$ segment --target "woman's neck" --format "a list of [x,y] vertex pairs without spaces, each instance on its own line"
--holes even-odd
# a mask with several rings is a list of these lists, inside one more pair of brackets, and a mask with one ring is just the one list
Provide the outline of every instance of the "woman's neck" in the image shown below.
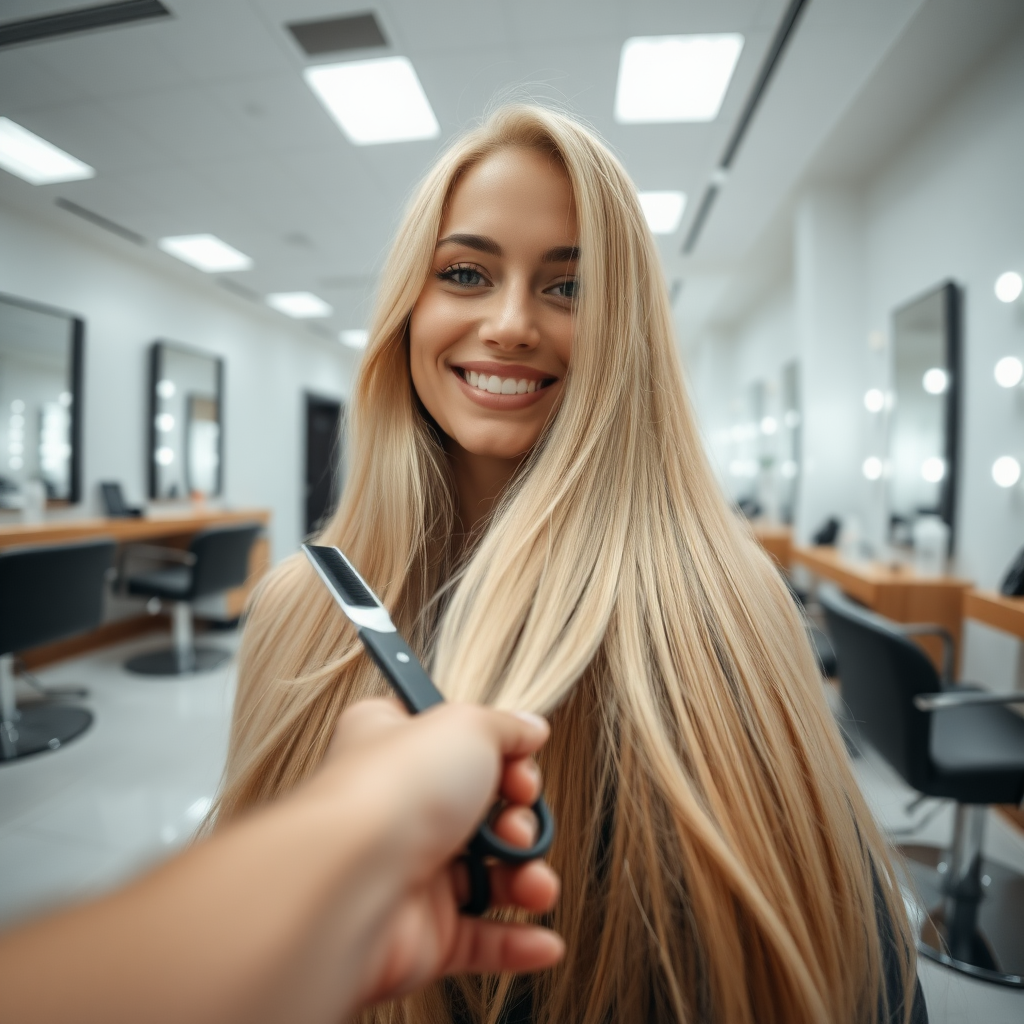
[[471,535],[479,523],[490,514],[514,475],[523,459],[506,459],[480,455],[469,452],[451,441],[448,447],[453,472],[456,502],[456,509],[460,531],[465,538]]

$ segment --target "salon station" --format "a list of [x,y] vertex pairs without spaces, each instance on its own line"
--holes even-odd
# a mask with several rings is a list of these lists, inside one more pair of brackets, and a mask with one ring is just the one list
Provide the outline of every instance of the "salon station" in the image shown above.
[[856,781],[904,869],[931,1022],[1024,1021],[1024,812],[1016,801],[1024,758],[1024,479],[1024,5],[996,0],[764,0],[760,3],[476,3],[469,8],[407,0],[129,0],[12,0],[0,6],[0,929],[53,906],[104,891],[185,847],[213,805],[225,766],[240,641],[258,584],[328,522],[346,488],[346,417],[367,339],[382,262],[411,192],[451,138],[503,101],[524,99],[569,111],[597,131],[631,174],[661,261],[687,389],[720,486],[799,604]]

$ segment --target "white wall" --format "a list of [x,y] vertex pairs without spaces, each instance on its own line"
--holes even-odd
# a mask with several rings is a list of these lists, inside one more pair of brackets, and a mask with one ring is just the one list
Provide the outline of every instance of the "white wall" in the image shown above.
[[[994,298],[993,283],[1003,270],[1024,271],[1024,36],[1018,33],[867,181],[854,188],[816,185],[800,198],[794,233],[794,305],[804,371],[805,409],[822,413],[804,452],[816,464],[806,479],[798,531],[804,535],[826,511],[857,515],[870,536],[880,540],[884,522],[879,487],[860,476],[859,464],[867,454],[884,454],[879,423],[862,405],[866,387],[887,385],[885,340],[894,308],[951,278],[965,290],[963,396],[956,571],[983,587],[993,588],[1024,539],[1024,486],[1004,491],[993,484],[990,467],[997,456],[1011,454],[1024,464],[1024,387],[1009,391],[996,386],[992,372],[998,358],[1012,354],[1024,359],[1024,299],[1009,307]],[[703,351],[721,338],[706,337],[700,344],[700,365],[716,365],[716,374],[698,373],[693,378],[698,408],[706,412],[728,400],[728,382],[744,379],[751,367],[770,359],[775,342],[754,329],[780,301],[775,295],[741,323],[714,356]],[[1011,638],[971,622],[967,636],[965,674],[1002,690],[1014,686],[1020,645]],[[820,472],[820,459],[831,447],[840,463],[839,480]],[[750,338],[762,351],[736,345],[736,337]],[[846,277],[849,286],[832,293]]]
[[162,274],[151,262],[135,257],[131,245],[91,238],[86,229],[62,228],[0,205],[0,292],[63,308],[85,317],[83,502],[71,515],[97,514],[97,482],[119,479],[135,503],[146,498],[148,387],[147,355],[150,344],[157,339],[182,342],[225,359],[224,432],[224,504],[233,507],[259,507],[272,509],[271,541],[275,560],[295,551],[303,532],[304,390],[341,398],[348,394],[353,362],[343,349],[270,312],[224,293],[201,277],[193,281],[187,267]]

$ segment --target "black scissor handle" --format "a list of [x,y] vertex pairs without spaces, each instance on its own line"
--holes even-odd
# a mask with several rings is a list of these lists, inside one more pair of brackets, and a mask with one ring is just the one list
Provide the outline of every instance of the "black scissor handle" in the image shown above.
[[470,884],[470,893],[466,903],[460,907],[461,913],[470,916],[480,916],[490,907],[490,886],[488,873],[484,858],[491,857],[510,865],[517,866],[544,856],[551,847],[555,831],[553,817],[542,796],[531,807],[538,820],[538,839],[529,847],[514,846],[497,837],[486,822],[482,824],[468,846],[467,853],[462,859],[466,865]]

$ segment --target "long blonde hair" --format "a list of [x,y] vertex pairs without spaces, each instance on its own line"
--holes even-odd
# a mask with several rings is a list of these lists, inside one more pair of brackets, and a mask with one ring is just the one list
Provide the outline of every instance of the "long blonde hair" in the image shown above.
[[[553,735],[543,755],[546,793],[560,828],[550,859],[563,878],[563,894],[550,922],[568,941],[565,963],[528,983],[536,1022],[586,1022],[658,1020],[835,1024],[875,1021],[886,1002],[884,956],[895,955],[905,992],[913,991],[913,947],[886,850],[851,776],[799,614],[778,572],[725,502],[709,467],[685,393],[658,256],[627,173],[594,135],[565,115],[529,106],[505,106],[456,142],[431,171],[412,200],[389,257],[351,406],[349,476],[340,507],[319,537],[344,549],[379,594],[448,697],[549,714]],[[581,293],[562,405],[464,558],[455,547],[451,474],[439,432],[419,409],[409,375],[407,323],[427,275],[448,198],[463,171],[497,148],[539,148],[561,163],[573,189],[579,227]],[[303,558],[295,555],[261,586],[246,625],[227,773],[214,813],[221,822],[294,786],[320,763],[340,708],[386,687]],[[368,1015],[375,1021],[496,1020],[523,986],[504,977],[451,982]]]

